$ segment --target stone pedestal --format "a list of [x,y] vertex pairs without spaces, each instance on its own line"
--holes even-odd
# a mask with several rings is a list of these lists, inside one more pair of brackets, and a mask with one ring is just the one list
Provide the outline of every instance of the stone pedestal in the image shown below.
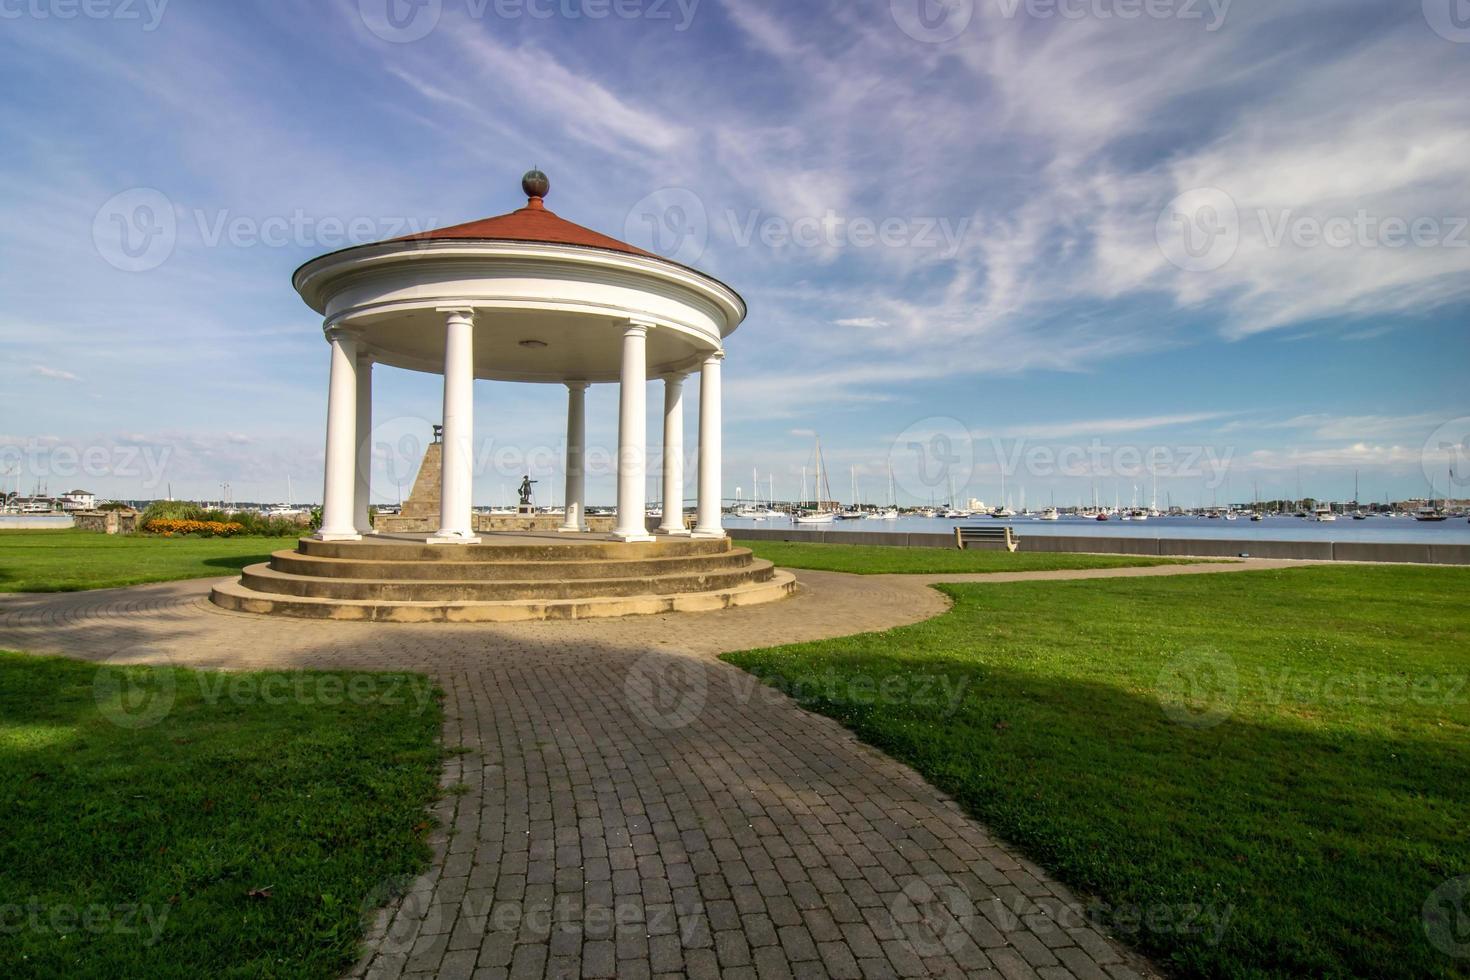
[[385,533],[404,532],[431,532],[438,529],[441,513],[442,443],[431,443],[427,448],[410,495],[403,505],[400,515],[379,515],[374,530]]

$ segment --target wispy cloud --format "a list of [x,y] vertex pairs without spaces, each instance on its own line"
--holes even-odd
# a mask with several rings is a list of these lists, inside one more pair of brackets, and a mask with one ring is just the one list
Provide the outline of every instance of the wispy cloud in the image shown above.
[[1117,435],[1199,424],[1224,418],[1235,413],[1219,412],[1198,412],[1154,416],[1071,420],[1063,422],[1025,425],[1006,428],[996,434],[1011,438],[1023,438],[1043,440],[1087,436]]
[[69,382],[75,382],[80,381],[80,377],[72,372],[40,365],[32,367],[30,371],[32,375],[50,380]]

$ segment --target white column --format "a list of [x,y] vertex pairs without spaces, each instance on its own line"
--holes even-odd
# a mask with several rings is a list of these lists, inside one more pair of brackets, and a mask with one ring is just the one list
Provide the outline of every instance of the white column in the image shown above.
[[614,537],[629,542],[654,540],[646,531],[646,348],[647,324],[629,321],[623,336],[619,424],[617,520]]
[[356,428],[355,435],[356,451],[354,521],[357,532],[363,535],[371,534],[373,530],[370,514],[371,481],[372,393],[373,359],[365,350],[359,352],[356,365]]
[[331,352],[322,525],[315,538],[325,541],[346,541],[360,539],[354,523],[354,508],[357,412],[356,404],[358,340],[349,333],[334,331],[330,334]]
[[474,371],[473,343],[474,311],[470,309],[445,309],[439,311],[446,314],[440,531],[428,541],[439,544],[476,543],[472,525],[473,442],[473,393]]
[[694,533],[695,537],[723,537],[721,488],[722,484],[721,403],[721,363],[724,357],[723,351],[717,351],[706,358],[701,367],[699,436],[697,521]]
[[563,525],[557,530],[567,533],[587,532],[588,528],[585,521],[585,456],[586,450],[585,419],[585,398],[588,384],[584,382],[571,382],[567,384],[568,394],[568,404],[566,450],[565,516]]
[[664,375],[664,419],[662,463],[663,471],[663,517],[659,532],[670,535],[687,535],[683,510],[684,488],[683,457],[683,388],[685,377],[680,374]]

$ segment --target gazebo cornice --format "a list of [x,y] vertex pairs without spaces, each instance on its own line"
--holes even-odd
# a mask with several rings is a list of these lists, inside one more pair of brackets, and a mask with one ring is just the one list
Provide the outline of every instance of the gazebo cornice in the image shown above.
[[589,246],[504,240],[447,240],[395,241],[353,247],[322,255],[300,266],[292,276],[293,286],[312,309],[325,314],[330,287],[342,280],[407,263],[435,261],[563,261],[580,267],[633,275],[680,287],[715,301],[725,314],[728,328],[722,332],[727,336],[744,320],[749,310],[742,296],[727,284],[701,271],[664,259]]

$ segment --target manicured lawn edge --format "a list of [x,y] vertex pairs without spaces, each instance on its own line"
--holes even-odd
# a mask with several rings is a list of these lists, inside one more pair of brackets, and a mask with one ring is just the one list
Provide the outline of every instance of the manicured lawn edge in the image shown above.
[[975,574],[1144,567],[1185,564],[1216,563],[1208,559],[1166,558],[1150,556],[1031,552],[1010,553],[1000,550],[967,550],[935,548],[911,548],[881,545],[859,545],[743,540],[736,538],[734,545],[752,550],[756,557],[771,561],[780,567],[857,574]]
[[[19,906],[39,910],[18,929],[0,929],[0,959],[11,976],[341,976],[361,955],[361,940],[375,913],[428,867],[445,752],[441,746],[442,694],[424,675],[310,671],[231,673],[96,664],[0,652],[0,894]],[[102,926],[80,926],[90,909]]]
[[[1426,911],[1436,891],[1470,872],[1470,841],[1464,833],[1463,802],[1470,797],[1470,710],[1462,683],[1470,670],[1470,616],[1462,601],[1470,571],[1444,568],[1331,566],[1220,576],[941,586],[956,606],[937,619],[881,633],[729,654],[724,657],[913,768],[1081,895],[1094,896],[1099,925],[1181,975],[1223,977],[1470,975],[1470,961],[1446,954],[1428,938]],[[1223,713],[1178,691],[1215,695],[1221,663],[1234,671]],[[874,697],[886,680],[897,685],[888,699]],[[1180,924],[1193,907],[1198,933]],[[1226,922],[1216,939],[1207,913]],[[1136,916],[1158,913],[1153,927]]]
[[198,578],[224,577],[237,574],[243,566],[266,561],[273,551],[294,549],[296,539],[258,537],[208,538],[182,537],[168,538],[144,535],[110,535],[74,530],[34,531],[0,530],[0,593],[48,593],[83,591]]

